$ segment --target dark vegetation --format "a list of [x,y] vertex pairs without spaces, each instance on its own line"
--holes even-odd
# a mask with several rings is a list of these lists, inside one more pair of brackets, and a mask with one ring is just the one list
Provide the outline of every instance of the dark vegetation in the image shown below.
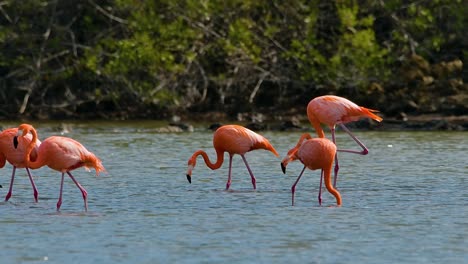
[[33,119],[130,119],[143,118],[162,119],[175,115],[190,117],[214,112],[221,113],[223,118],[235,118],[241,113],[262,113],[269,116],[303,113],[308,101],[317,95],[334,94],[346,97],[361,105],[380,110],[385,117],[403,118],[408,114],[465,115],[468,107],[468,34],[468,6],[464,0],[425,0],[415,1],[393,0],[334,0],[291,1],[227,0],[144,1],[134,0],[99,1],[95,0],[25,0],[21,1],[5,0],[0,2],[0,117],[4,119],[28,118]]

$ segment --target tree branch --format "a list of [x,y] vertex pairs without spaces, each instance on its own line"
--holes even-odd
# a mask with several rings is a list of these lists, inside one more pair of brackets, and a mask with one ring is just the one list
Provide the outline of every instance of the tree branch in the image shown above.
[[88,0],[89,3],[98,11],[110,19],[119,23],[124,24],[128,24],[128,21],[126,20],[113,15],[108,12],[103,8],[97,4],[92,0]]

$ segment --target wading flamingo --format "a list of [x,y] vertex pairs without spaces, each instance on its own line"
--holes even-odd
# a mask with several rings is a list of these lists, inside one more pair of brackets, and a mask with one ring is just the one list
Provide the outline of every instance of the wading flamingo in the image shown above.
[[213,139],[213,144],[217,155],[217,159],[215,163],[211,162],[206,152],[202,150],[199,150],[194,153],[188,161],[187,179],[191,184],[191,175],[196,163],[196,158],[200,155],[202,156],[207,166],[213,170],[220,168],[224,160],[224,152],[229,152],[229,163],[228,178],[226,186],[226,190],[228,190],[231,184],[231,176],[232,158],[234,154],[239,154],[242,158],[249,172],[254,189],[256,189],[256,180],[249,166],[244,154],[252,150],[261,149],[269,150],[278,157],[279,155],[272,145],[269,142],[266,138],[244,127],[237,125],[225,125],[220,127],[214,132]]
[[30,124],[23,124],[18,127],[18,136],[14,137],[13,143],[16,148],[22,137],[26,137],[30,132],[32,135],[32,139],[27,147],[24,157],[28,168],[36,169],[46,165],[52,169],[56,170],[62,173],[62,174],[59,198],[57,204],[57,211],[59,211],[62,203],[62,195],[64,179],[64,175],[66,172],[80,190],[84,199],[85,212],[88,208],[87,201],[87,192],[72,175],[70,171],[84,166],[89,171],[91,167],[95,169],[97,177],[100,172],[105,172],[105,169],[102,164],[100,159],[90,152],[80,143],[70,138],[58,136],[52,136],[44,140],[39,147],[37,153],[37,159],[34,161],[30,160],[30,155],[37,143],[37,132]]
[[[351,136],[356,143],[363,149],[361,151],[342,149],[338,149],[337,152],[346,152],[364,155],[368,154],[368,148],[355,136],[351,132],[345,125],[345,123],[356,121],[362,118],[370,118],[379,122],[383,119],[373,113],[378,111],[359,106],[349,100],[342,97],[329,95],[314,98],[309,103],[307,107],[307,115],[310,122],[315,129],[318,137],[323,138],[325,137],[324,132],[321,126],[321,123],[325,124],[330,128],[332,136],[332,140],[336,145],[335,132],[335,126],[338,125],[347,133]],[[336,188],[337,179],[339,167],[337,153],[335,157],[334,180],[334,187]]]
[[[32,139],[31,135],[21,138],[18,142],[18,147],[19,148],[15,149],[12,143],[14,138],[18,132],[18,128],[10,128],[6,129],[0,133],[0,168],[3,168],[7,160],[13,167],[11,179],[9,190],[4,200],[7,201],[11,198],[16,168],[25,168],[27,172],[33,189],[33,193],[35,202],[38,202],[38,191],[35,184],[30,170],[26,167],[26,163],[24,159],[25,149]],[[34,161],[37,157],[37,147],[32,150],[31,154],[30,159]],[[41,142],[37,139],[37,146],[39,146]]]
[[321,169],[319,196],[319,203],[321,206],[321,192],[322,178],[324,178],[326,189],[336,198],[337,206],[341,206],[342,202],[341,195],[331,184],[331,172],[336,152],[336,144],[325,138],[313,138],[308,134],[303,134],[295,147],[288,151],[288,153],[281,163],[281,167],[284,173],[286,172],[286,168],[289,162],[296,160],[300,160],[304,165],[304,167],[293,185],[291,189],[292,193],[292,204],[294,207],[294,199],[295,189],[306,168],[308,168],[312,170]]

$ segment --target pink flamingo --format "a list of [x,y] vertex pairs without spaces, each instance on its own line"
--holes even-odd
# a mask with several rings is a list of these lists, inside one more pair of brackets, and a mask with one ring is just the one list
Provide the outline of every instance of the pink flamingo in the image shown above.
[[200,155],[202,156],[207,166],[213,170],[220,168],[224,160],[224,152],[229,152],[229,163],[228,180],[226,186],[226,190],[228,190],[231,184],[231,176],[232,158],[234,154],[239,154],[242,158],[250,174],[253,187],[256,190],[256,180],[250,168],[244,155],[251,150],[262,149],[269,150],[277,156],[279,156],[277,152],[266,138],[244,127],[237,125],[226,125],[218,128],[213,135],[213,144],[217,155],[217,159],[215,163],[211,162],[206,152],[202,150],[196,151],[191,157],[188,162],[187,179],[191,184],[191,177],[192,171],[196,164],[196,158]]
[[84,146],[77,141],[67,137],[55,136],[50,137],[44,140],[39,147],[37,153],[37,159],[34,161],[29,158],[32,151],[36,146],[37,142],[37,132],[30,124],[23,124],[18,127],[18,136],[14,137],[14,146],[17,147],[19,142],[18,138],[25,137],[30,133],[32,134],[32,139],[26,149],[24,156],[27,166],[32,169],[36,169],[46,165],[52,169],[56,170],[62,173],[60,192],[57,204],[57,211],[59,211],[62,203],[62,196],[64,176],[66,172],[80,190],[84,201],[85,211],[88,211],[87,198],[87,192],[73,176],[70,172],[71,171],[78,168],[83,167],[89,171],[91,167],[94,168],[98,177],[100,172],[105,172],[105,168],[102,164],[100,159],[92,153],[87,150]]
[[[335,126],[339,125],[345,132],[349,134],[354,141],[363,149],[361,151],[342,149],[338,149],[337,152],[346,152],[364,155],[368,154],[368,149],[345,125],[345,123],[356,121],[365,117],[373,119],[379,122],[383,119],[372,112],[378,112],[378,111],[359,106],[349,100],[342,97],[329,95],[314,98],[309,103],[307,107],[307,113],[309,121],[315,129],[318,137],[323,138],[325,137],[324,132],[321,126],[321,123],[325,124],[330,128],[332,135],[332,140],[336,145],[335,132]],[[337,153],[335,159],[336,161],[334,171],[334,187],[336,188],[337,179],[339,167]]]
[[[321,169],[320,188],[322,184],[322,178],[324,178],[326,188],[336,198],[337,206],[341,206],[342,202],[341,195],[331,184],[331,171],[336,152],[336,144],[325,138],[313,138],[308,134],[303,134],[295,147],[289,150],[288,153],[281,163],[281,167],[284,173],[286,172],[286,168],[289,162],[296,160],[300,160],[304,165],[304,167],[293,185],[291,189],[292,193],[292,204],[294,207],[294,197],[296,185],[297,185],[304,172],[306,167],[312,170]],[[321,206],[321,187],[319,190],[319,203]]]
[[[9,190],[4,200],[7,201],[11,198],[16,168],[25,168],[27,172],[33,189],[33,193],[35,202],[38,202],[38,191],[31,173],[29,169],[26,165],[24,158],[25,149],[32,139],[31,135],[21,138],[18,142],[18,147],[16,150],[13,146],[12,142],[18,131],[18,128],[10,128],[5,130],[0,133],[0,168],[3,168],[7,160],[13,167],[10,185]],[[30,157],[33,161],[37,159],[37,146],[32,151]],[[37,139],[37,145],[38,147],[42,143]]]

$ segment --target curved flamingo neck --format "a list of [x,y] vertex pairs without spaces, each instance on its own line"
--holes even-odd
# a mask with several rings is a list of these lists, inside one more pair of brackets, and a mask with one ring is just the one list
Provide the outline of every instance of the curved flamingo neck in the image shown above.
[[325,138],[324,130],[323,129],[320,123],[313,113],[308,114],[309,120],[312,126],[313,126],[316,131],[318,137],[321,138]]
[[331,166],[328,168],[324,169],[324,179],[325,185],[328,191],[335,197],[337,202],[337,206],[341,206],[342,202],[341,196],[339,192],[334,188],[331,182],[331,176],[332,166]]
[[313,125],[316,131],[318,137],[321,138],[325,138],[325,136],[324,131],[322,127],[318,121],[317,121],[313,123]]
[[220,168],[223,163],[224,159],[224,152],[216,150],[217,156],[217,158],[215,163],[212,163],[209,158],[206,152],[202,150],[198,150],[193,154],[191,160],[194,166],[196,162],[196,159],[200,154],[203,158],[205,163],[210,169],[214,170]]
[[39,168],[43,166],[39,160],[40,160],[38,155],[38,157],[34,162],[30,160],[30,155],[32,151],[36,146],[37,142],[37,133],[35,129],[31,127],[25,130],[24,129],[23,136],[24,136],[29,132],[31,132],[32,136],[32,140],[31,141],[28,145],[26,149],[24,159],[26,163],[27,167],[32,168],[30,169],[35,169]]
[[303,144],[304,140],[308,140],[313,138],[312,137],[310,134],[306,133],[305,133],[303,134],[302,134],[296,146],[294,147],[297,148],[298,148]]

